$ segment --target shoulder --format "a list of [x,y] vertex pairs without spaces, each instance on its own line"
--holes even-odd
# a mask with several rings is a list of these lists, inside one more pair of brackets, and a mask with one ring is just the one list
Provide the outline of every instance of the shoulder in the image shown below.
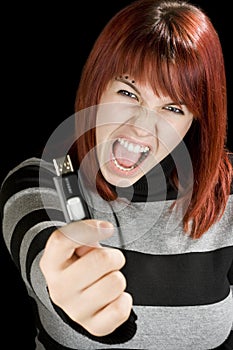
[[33,157],[31,158],[29,158],[23,161],[17,165],[11,170],[8,173],[3,181],[3,185],[6,180],[9,180],[7,179],[17,174],[26,172],[30,170],[33,173],[37,173],[40,171],[38,170],[46,169],[51,172],[55,172],[55,170],[53,168],[52,163],[48,162],[45,161],[39,158]]
[[14,187],[18,185],[20,188],[20,183],[22,187],[24,183],[28,183],[41,180],[43,179],[45,175],[47,175],[47,177],[53,178],[51,177],[55,175],[55,170],[52,164],[53,163],[47,162],[39,158],[28,158],[20,163],[11,170],[8,173],[3,181],[1,185],[1,190],[9,183],[14,183]]
[[29,190],[33,188],[46,187],[54,188],[53,178],[55,174],[52,163],[46,162],[39,158],[29,158],[20,163],[10,171],[6,176],[1,185],[0,194],[0,206],[2,211],[4,205],[10,197],[20,192],[25,190]]

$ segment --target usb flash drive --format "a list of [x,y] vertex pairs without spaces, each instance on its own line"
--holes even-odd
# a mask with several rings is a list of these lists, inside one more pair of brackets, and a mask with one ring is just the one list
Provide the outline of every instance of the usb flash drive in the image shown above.
[[69,154],[64,157],[53,159],[53,161],[57,176],[53,178],[56,189],[59,197],[66,222],[76,221],[85,219],[90,218],[90,214],[87,205],[82,196],[78,181],[78,175],[74,172],[72,163]]

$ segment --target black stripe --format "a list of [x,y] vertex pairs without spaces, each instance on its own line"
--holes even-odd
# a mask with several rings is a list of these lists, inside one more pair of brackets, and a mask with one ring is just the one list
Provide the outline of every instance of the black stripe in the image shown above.
[[44,229],[37,234],[32,241],[28,250],[28,252],[26,260],[26,273],[27,279],[33,289],[33,287],[31,283],[31,268],[32,264],[37,256],[44,248],[49,237],[57,228],[58,227],[52,226],[49,227]]
[[[57,342],[52,338],[50,336],[46,331],[43,326],[41,322],[38,314],[38,310],[36,302],[32,299],[30,298],[31,300],[34,313],[35,317],[35,322],[38,330],[38,337],[39,341],[43,344],[46,350],[71,350],[71,348],[66,347],[62,345]],[[231,331],[228,337],[224,343],[215,349],[218,350],[228,349],[229,350],[233,348],[233,331]],[[82,350],[81,349],[77,343],[75,348],[78,350]],[[116,348],[114,347],[115,350],[119,350],[121,348]],[[131,348],[126,348],[129,350],[134,350]]]
[[34,187],[42,187],[55,188],[53,181],[54,174],[48,170],[36,165],[30,165],[19,169],[10,175],[5,181],[2,186],[0,193],[0,202],[1,214],[3,217],[3,208],[6,202],[11,196],[20,191],[26,189]]
[[231,285],[233,286],[233,261],[232,264],[228,274],[228,278]]
[[209,252],[178,254],[180,255],[152,255],[126,250],[122,250],[126,258],[126,264],[122,269],[127,281],[127,290],[132,294],[135,305],[162,306],[185,306],[204,305],[217,302],[226,298],[230,291],[229,282],[227,277],[232,263],[233,251],[233,247],[228,247]]
[[49,221],[53,220],[64,221],[64,217],[62,212],[55,209],[40,209],[29,213],[22,218],[18,221],[13,233],[11,240],[10,249],[12,256],[13,259],[17,267],[20,269],[20,259],[19,254],[22,240],[29,229],[38,223],[40,223],[44,221]]
[[[39,341],[43,344],[46,350],[71,350],[71,348],[61,345],[48,334],[42,324],[39,317],[38,310],[37,306],[35,302],[33,302],[33,308],[35,316],[37,328],[39,329],[38,336]],[[114,335],[115,337],[118,332],[120,333],[122,329],[124,332],[122,334],[124,338],[127,338],[128,334],[130,334],[130,330],[131,329],[127,330],[127,326],[125,330],[124,329],[124,324],[123,324],[117,328],[112,334],[106,336],[100,337],[93,336],[84,329],[85,333],[84,335],[82,332],[82,335],[87,337],[104,344],[108,343],[107,341],[104,341],[104,338],[108,338],[114,340]],[[116,344],[121,342],[119,337],[119,341],[112,342],[110,341],[109,340],[109,344]],[[77,343],[75,349],[80,350],[84,348],[79,347],[79,343],[78,345]],[[71,322],[77,327],[82,327],[73,321]],[[81,334],[81,333],[77,331],[77,333]],[[119,349],[117,348],[113,348],[117,350]],[[126,349],[130,350],[130,347]],[[127,322],[126,320],[125,325]]]
[[[38,335],[38,339],[44,346],[46,350],[71,350],[73,349],[63,346],[57,342],[52,338],[50,336],[46,331],[43,326],[40,319],[36,302],[33,299],[32,301],[33,310],[35,317],[35,321],[37,329],[39,330]],[[79,349],[77,346],[77,350]]]

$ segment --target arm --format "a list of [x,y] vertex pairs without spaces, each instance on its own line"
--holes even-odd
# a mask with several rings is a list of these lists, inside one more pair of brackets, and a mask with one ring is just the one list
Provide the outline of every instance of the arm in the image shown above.
[[[12,257],[22,276],[31,296],[38,298],[51,313],[55,313],[72,328],[86,336],[102,342],[114,342],[114,336],[116,342],[121,342],[121,334],[132,337],[136,331],[135,324],[131,325],[128,330],[127,319],[132,320],[132,313],[129,319],[132,302],[131,297],[124,292],[125,284],[123,276],[119,271],[123,264],[122,255],[118,250],[114,250],[121,258],[115,259],[114,265],[103,263],[103,269],[101,273],[96,270],[96,276],[90,276],[92,284],[103,275],[113,276],[118,271],[118,293],[106,296],[105,304],[113,304],[110,298],[124,300],[120,308],[124,312],[119,312],[112,325],[103,321],[109,328],[97,330],[96,326],[99,322],[90,321],[90,314],[96,313],[96,308],[102,308],[101,298],[97,298],[97,303],[83,316],[88,308],[83,308],[84,312],[79,311],[77,316],[73,313],[74,307],[80,310],[83,305],[84,295],[80,300],[78,291],[73,288],[78,286],[74,275],[79,271],[79,290],[86,289],[91,293],[90,289],[83,285],[82,276],[86,276],[86,266],[101,266],[101,263],[95,264],[91,262],[92,258],[103,260],[99,247],[90,250],[86,247],[81,249],[79,245],[62,234],[58,229],[71,228],[72,224],[66,226],[53,181],[53,168],[46,164],[41,167],[39,160],[33,159],[25,162],[8,175],[2,186],[0,202],[2,211],[4,239]],[[67,287],[70,282],[70,287],[64,289],[62,293],[58,294],[62,285]],[[114,254],[108,254],[108,259],[112,260]],[[86,298],[89,307],[91,298]],[[84,225],[82,221],[75,225]],[[67,246],[69,246],[69,254],[67,255]],[[53,283],[55,275],[57,284]],[[93,236],[93,227],[90,231]],[[115,303],[116,309],[120,306]],[[123,324],[123,330],[119,325]],[[114,290],[109,294],[117,292]],[[94,291],[98,290],[98,285]]]

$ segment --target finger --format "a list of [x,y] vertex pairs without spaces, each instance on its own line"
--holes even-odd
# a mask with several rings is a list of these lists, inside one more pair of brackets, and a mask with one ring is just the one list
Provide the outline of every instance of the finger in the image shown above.
[[91,246],[92,243],[95,247],[97,241],[109,238],[114,231],[114,228],[112,224],[108,222],[95,220],[85,220],[83,221],[73,222],[58,229],[52,233],[48,240],[45,248],[44,253],[40,261],[40,266],[43,272],[44,268],[46,268],[47,273],[49,270],[53,271],[63,269],[72,262],[75,250],[83,245],[86,246]]
[[77,257],[81,257],[86,254],[90,251],[94,249],[95,248],[100,248],[101,246],[102,245],[98,242],[95,243],[94,243],[90,246],[91,245],[87,246],[82,246],[75,249],[75,253]]
[[114,271],[119,270],[124,266],[126,260],[124,255],[119,249],[106,247],[100,247],[92,250],[68,266],[64,274],[67,274],[67,276],[72,276],[72,280],[79,281],[76,284],[79,292],[89,287],[96,282],[105,275],[109,273]]
[[110,222],[98,220],[90,219],[88,220],[82,220],[70,223],[60,228],[59,227],[59,231],[63,233],[66,237],[78,244],[76,247],[85,245],[86,246],[95,246],[96,242],[100,241],[112,235],[114,231],[114,226]]
[[91,333],[96,336],[103,336],[111,333],[112,332],[129,318],[132,307],[133,301],[131,295],[125,292],[123,292],[119,297],[109,304],[104,308],[98,312],[93,316],[86,320],[84,327]]
[[[122,294],[126,287],[126,280],[123,274],[119,271],[114,271],[104,276],[95,283],[81,292],[79,295],[79,304],[78,313],[80,318],[82,322],[86,317],[86,315],[93,315],[97,313],[97,312],[105,307],[116,299]],[[90,304],[90,300],[92,301]]]

